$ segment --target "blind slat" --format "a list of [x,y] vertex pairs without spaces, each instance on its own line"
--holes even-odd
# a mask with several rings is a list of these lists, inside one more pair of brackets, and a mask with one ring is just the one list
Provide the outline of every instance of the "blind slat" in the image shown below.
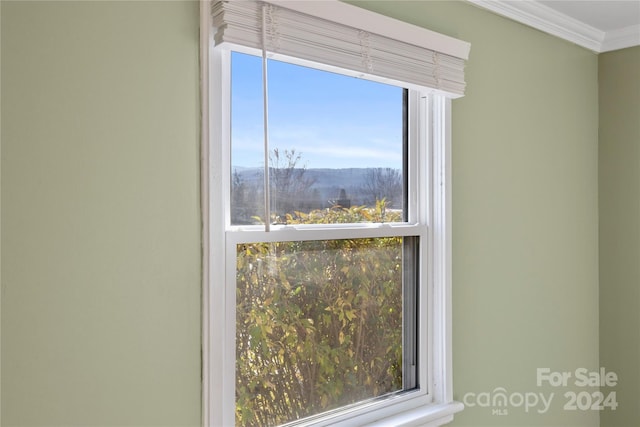
[[234,1],[214,0],[212,8],[213,25],[216,29],[215,40],[216,45],[226,42],[262,50],[262,6],[266,4],[265,48],[270,52],[301,59],[407,84],[421,88],[439,91],[451,97],[463,96],[465,88],[464,72],[465,60],[445,53],[390,38],[383,35],[363,31],[354,26],[348,26],[282,7],[257,1]]

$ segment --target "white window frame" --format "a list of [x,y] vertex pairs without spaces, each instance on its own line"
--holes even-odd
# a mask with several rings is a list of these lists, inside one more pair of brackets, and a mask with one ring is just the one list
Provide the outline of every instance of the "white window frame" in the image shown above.
[[[410,90],[410,128],[410,171],[421,170],[421,176],[410,176],[409,205],[417,205],[417,211],[409,211],[409,222],[395,225],[368,224],[361,226],[363,235],[376,237],[406,235],[419,235],[422,247],[419,322],[420,390],[412,391],[378,402],[369,403],[327,418],[321,417],[306,425],[359,426],[439,426],[452,420],[455,413],[463,410],[463,404],[452,400],[451,319],[451,100],[439,94],[420,94]],[[228,48],[214,47],[209,1],[201,1],[201,8],[201,147],[201,192],[203,224],[202,355],[203,371],[203,426],[233,426],[235,418],[235,292],[230,291],[227,283],[235,283],[235,276],[226,277],[224,272],[235,271],[235,244],[239,235],[229,230],[230,133],[230,52]],[[301,240],[300,233],[304,234],[304,240],[342,238],[340,228],[318,230],[280,226],[269,231],[245,230],[263,241]],[[428,224],[428,228],[416,226],[414,222]],[[427,167],[416,168],[418,161]],[[357,226],[351,233],[358,234]]]

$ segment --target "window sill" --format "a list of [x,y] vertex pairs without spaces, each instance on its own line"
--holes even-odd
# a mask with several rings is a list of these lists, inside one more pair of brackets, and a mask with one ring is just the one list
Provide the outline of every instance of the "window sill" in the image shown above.
[[454,402],[443,404],[429,405],[419,408],[407,411],[378,421],[367,425],[370,427],[433,427],[441,426],[452,421],[454,414],[463,410],[465,406],[460,402]]

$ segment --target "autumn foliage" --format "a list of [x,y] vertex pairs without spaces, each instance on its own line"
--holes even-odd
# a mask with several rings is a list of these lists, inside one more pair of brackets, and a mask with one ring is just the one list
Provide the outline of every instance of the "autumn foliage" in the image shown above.
[[[237,248],[236,311],[236,424],[246,426],[272,426],[303,418],[402,389],[402,265],[403,241],[401,237],[240,244]],[[386,211],[384,202],[378,202],[375,207],[332,208],[303,213],[287,214],[286,222],[290,224],[318,224],[401,221],[400,213]]]

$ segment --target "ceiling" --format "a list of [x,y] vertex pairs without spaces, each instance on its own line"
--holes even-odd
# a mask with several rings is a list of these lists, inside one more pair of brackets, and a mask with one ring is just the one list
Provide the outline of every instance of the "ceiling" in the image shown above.
[[607,32],[634,25],[640,25],[640,0],[636,1],[631,0],[587,1],[556,1],[538,1],[538,2],[559,12],[574,18],[600,30]]
[[468,0],[476,5],[553,35],[560,37],[597,52],[605,52],[640,45],[640,0],[518,0]]

